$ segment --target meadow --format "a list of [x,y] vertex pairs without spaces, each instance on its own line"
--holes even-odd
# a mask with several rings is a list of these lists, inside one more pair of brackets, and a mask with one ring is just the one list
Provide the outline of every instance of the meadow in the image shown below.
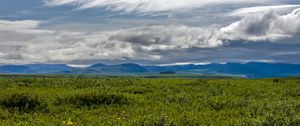
[[110,126],[199,126],[214,125],[259,126],[271,126],[276,125],[281,126],[285,125],[296,126],[300,126],[300,78],[272,79],[227,79],[167,78],[122,77],[64,77],[59,78],[53,77],[7,77],[0,77],[0,125],[7,126],[13,125],[28,126]]

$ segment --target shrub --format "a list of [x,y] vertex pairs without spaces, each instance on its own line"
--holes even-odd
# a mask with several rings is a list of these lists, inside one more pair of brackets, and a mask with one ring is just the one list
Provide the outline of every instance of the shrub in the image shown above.
[[225,109],[229,109],[240,108],[247,107],[249,103],[250,102],[245,99],[240,99],[232,97],[233,98],[231,98],[227,96],[228,97],[214,96],[216,97],[212,97],[209,101],[208,99],[208,105],[214,110],[219,111]]
[[272,83],[285,83],[285,81],[281,79],[276,78],[276,79],[271,80],[274,82]]
[[152,93],[153,91],[149,89],[145,88],[132,87],[134,88],[129,88],[124,90],[124,92],[134,94],[141,94]]
[[117,105],[121,105],[128,104],[130,100],[124,96],[123,95],[107,94],[89,93],[85,93],[81,94],[78,94],[70,97],[64,98],[58,98],[57,101],[59,103],[63,103],[72,104],[78,106],[87,106],[104,105],[113,105],[113,104]]
[[170,119],[169,119],[167,115],[161,114],[163,115],[149,117],[140,119],[135,121],[136,122],[132,122],[134,123],[130,125],[135,126],[175,126],[174,121]]
[[42,110],[46,108],[47,107],[46,103],[41,100],[40,99],[36,94],[21,92],[17,93],[8,94],[6,95],[1,97],[0,102],[0,104],[1,106],[11,110],[17,110],[21,112],[29,112],[33,111]]

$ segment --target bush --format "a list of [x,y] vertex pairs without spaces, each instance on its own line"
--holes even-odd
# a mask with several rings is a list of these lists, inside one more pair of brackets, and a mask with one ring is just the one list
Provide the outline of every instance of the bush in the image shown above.
[[275,83],[285,83],[285,81],[281,79],[276,79],[278,78],[272,80],[274,84]]
[[17,110],[21,112],[28,112],[40,110],[44,109],[47,107],[46,103],[45,103],[41,100],[40,99],[36,94],[21,92],[18,93],[8,94],[4,96],[2,96],[0,100],[0,104],[1,106],[11,110]]
[[88,93],[85,93],[81,94],[77,94],[77,95],[65,98],[58,98],[57,101],[59,103],[63,103],[72,104],[78,106],[87,106],[104,105],[114,105],[112,104],[118,105],[122,105],[127,104],[129,103],[129,99],[122,95],[108,94],[89,93]]
[[134,94],[142,94],[150,93],[154,92],[150,89],[144,88],[133,87],[131,88],[125,89],[124,92]]
[[149,117],[145,118],[141,118],[138,120],[137,120],[130,125],[134,126],[175,126],[174,121],[170,119],[169,119],[167,115],[161,114],[163,115]]
[[224,109],[228,109],[243,108],[248,106],[249,103],[250,102],[245,99],[240,99],[232,97],[233,98],[231,98],[227,96],[223,97],[219,96],[214,96],[216,97],[212,97],[209,101],[208,99],[208,105],[214,110],[219,111]]

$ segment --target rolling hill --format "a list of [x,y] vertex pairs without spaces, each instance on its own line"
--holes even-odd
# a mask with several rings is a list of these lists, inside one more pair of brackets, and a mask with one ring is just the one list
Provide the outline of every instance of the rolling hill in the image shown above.
[[4,65],[0,66],[0,73],[3,74],[88,74],[111,75],[127,75],[136,74],[134,75],[143,74],[158,74],[165,71],[173,71],[179,74],[200,74],[225,75],[240,76],[250,78],[278,77],[300,76],[300,65],[298,64],[271,63],[250,62],[245,64],[241,63],[229,63],[223,64],[215,63],[203,65],[197,65],[193,64],[185,65],[156,66],[142,66],[138,64],[130,63],[121,64],[113,65],[100,64],[95,64],[85,68],[81,68],[71,67],[67,65],[63,64],[40,64],[18,65]]

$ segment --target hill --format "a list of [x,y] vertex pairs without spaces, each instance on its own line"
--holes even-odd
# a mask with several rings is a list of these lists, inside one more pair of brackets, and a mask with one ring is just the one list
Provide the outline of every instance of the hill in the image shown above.
[[168,71],[172,71],[177,74],[201,74],[222,75],[226,75],[239,76],[249,78],[260,78],[277,77],[281,77],[300,76],[300,65],[298,64],[271,63],[250,62],[245,64],[241,63],[227,63],[225,64],[215,63],[203,65],[197,65],[193,64],[185,65],[156,66],[144,66],[137,64],[132,63],[118,64],[117,65],[95,64],[85,68],[81,68],[71,67],[67,65],[63,64],[41,64],[19,65],[6,65],[0,66],[0,73],[3,74],[88,74],[111,75],[123,75],[158,74],[162,72]]

